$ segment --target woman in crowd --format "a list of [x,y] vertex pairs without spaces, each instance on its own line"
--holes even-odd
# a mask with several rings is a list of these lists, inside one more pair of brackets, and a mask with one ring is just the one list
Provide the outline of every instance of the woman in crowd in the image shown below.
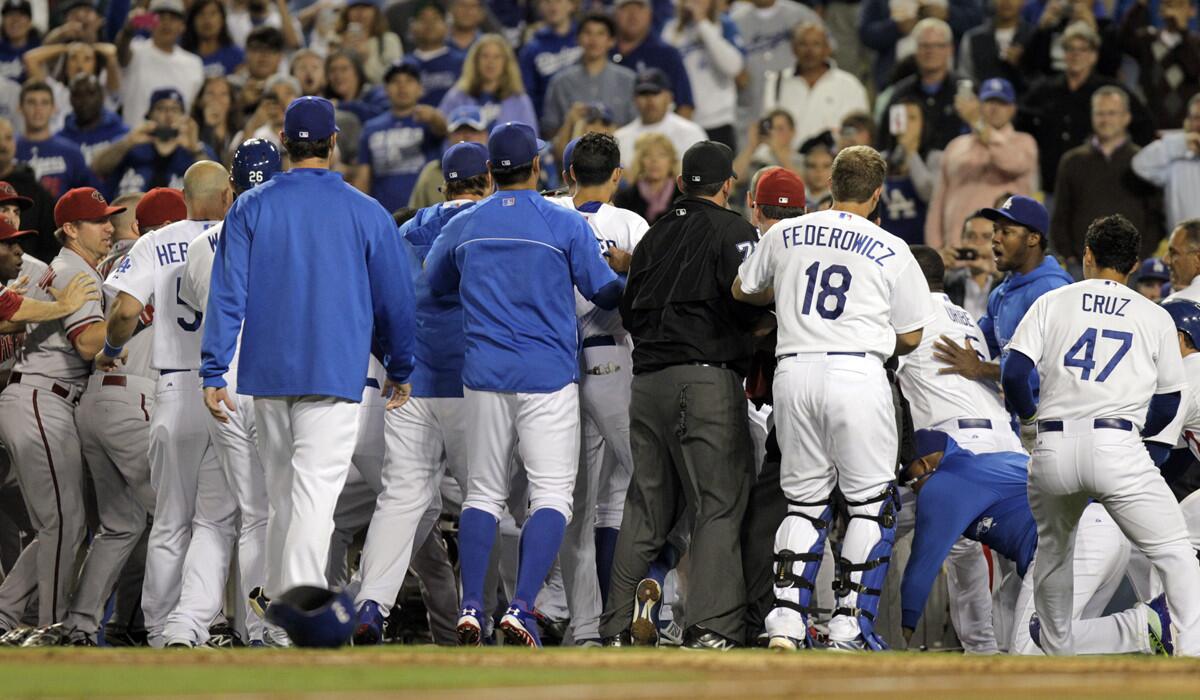
[[235,94],[227,79],[223,76],[213,76],[205,80],[192,107],[191,116],[199,126],[199,139],[223,159],[233,145],[232,139],[241,127],[241,109],[235,103]]
[[54,95],[55,113],[51,128],[56,131],[61,128],[63,118],[71,110],[69,88],[71,79],[79,75],[96,75],[105,89],[105,107],[115,111],[118,107],[115,96],[120,92],[121,70],[117,61],[116,48],[113,44],[105,43],[88,44],[80,42],[74,42],[67,44],[48,44],[24,53],[27,81],[44,81],[49,85]]
[[472,47],[467,57],[460,80],[446,94],[438,108],[446,115],[456,108],[464,105],[478,107],[485,121],[490,124],[518,121],[533,125],[538,123],[532,102],[526,93],[516,57],[509,43],[499,34],[488,34],[481,37]]
[[31,15],[24,6],[4,7],[0,24],[0,76],[21,83],[25,78],[25,67],[21,58],[26,52],[41,45],[41,35],[33,25]]
[[386,106],[374,103],[367,99],[369,88],[362,64],[352,55],[344,51],[337,51],[327,57],[325,63],[326,88],[324,96],[332,101],[337,109],[353,113],[363,123],[386,110]]
[[743,71],[744,61],[736,26],[731,20],[722,16],[718,0],[681,0],[677,6],[677,18],[664,28],[662,36],[667,43],[676,47],[681,53],[693,93],[704,98],[697,100],[692,120],[705,129],[710,139],[724,143],[736,152],[737,144],[734,130],[738,97],[735,79]]
[[220,0],[196,0],[189,10],[185,21],[186,27],[180,42],[182,48],[199,56],[203,61],[206,75],[212,76],[233,75],[245,60],[244,51],[233,42],[228,30],[225,6]]
[[336,27],[336,33],[331,44],[358,57],[362,64],[368,83],[381,83],[388,66],[403,57],[403,48],[399,36],[389,30],[386,19],[376,4],[371,0],[349,0],[340,13]]
[[681,194],[675,185],[678,172],[679,156],[669,138],[659,133],[646,133],[636,141],[634,157],[628,171],[628,178],[632,183],[618,192],[614,199],[614,205],[635,212],[652,224],[670,209],[671,203]]

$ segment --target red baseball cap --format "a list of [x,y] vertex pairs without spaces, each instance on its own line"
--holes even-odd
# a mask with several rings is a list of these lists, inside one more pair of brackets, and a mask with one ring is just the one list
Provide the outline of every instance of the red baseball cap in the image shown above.
[[0,204],[14,200],[22,211],[31,207],[33,203],[32,199],[20,195],[11,184],[6,181],[0,181]]
[[7,241],[15,238],[37,234],[36,230],[19,230],[9,223],[7,219],[0,217],[0,241]]
[[141,198],[136,207],[136,216],[139,228],[143,231],[169,223],[188,219],[187,208],[182,192],[176,189],[163,187],[158,187],[150,190]]
[[781,167],[774,167],[759,177],[755,193],[755,205],[778,206],[792,208],[804,208],[806,204],[806,194],[804,184],[800,177],[793,172]]
[[56,227],[60,227],[69,222],[98,220],[125,211],[127,207],[116,207],[110,206],[102,194],[94,188],[88,187],[70,189],[59,199],[54,208],[54,218]]

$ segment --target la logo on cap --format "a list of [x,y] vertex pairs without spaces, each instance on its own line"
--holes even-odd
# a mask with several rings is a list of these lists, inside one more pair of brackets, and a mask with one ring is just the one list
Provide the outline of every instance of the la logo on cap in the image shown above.
[[500,161],[502,167],[507,167],[511,166],[511,160],[504,159]]
[[1009,197],[1001,208],[1004,209],[1011,209],[1014,201],[1014,197]]

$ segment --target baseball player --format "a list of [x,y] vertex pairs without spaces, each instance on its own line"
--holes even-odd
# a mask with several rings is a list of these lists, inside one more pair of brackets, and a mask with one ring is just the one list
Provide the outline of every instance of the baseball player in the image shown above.
[[891,390],[882,364],[891,354],[906,355],[920,344],[923,328],[934,321],[935,312],[924,276],[905,243],[867,220],[879,200],[886,172],[886,161],[870,147],[850,147],[837,154],[832,173],[833,209],[779,222],[764,234],[755,251],[742,265],[732,288],[736,299],[765,304],[774,296],[778,322],[777,367],[773,385],[775,423],[782,453],[781,483],[790,508],[776,535],[776,607],[765,620],[771,647],[789,649],[810,645],[806,618],[831,515],[830,496],[835,484],[845,497],[849,518],[836,573],[837,607],[828,627],[831,648],[883,650],[887,646],[873,628],[894,537],[897,504],[894,477],[898,440]]
[[[238,505],[239,517],[237,552],[239,592],[244,593],[266,584],[266,550],[268,505],[264,472],[257,447],[252,398],[236,391],[236,372],[229,372],[228,388],[235,406],[224,423],[206,417],[213,448]],[[215,250],[224,224],[219,223],[200,233],[188,246],[189,255],[182,274],[179,299],[198,312],[206,311]],[[269,180],[281,167],[281,156],[277,147],[268,140],[255,138],[243,142],[235,151],[232,161],[231,181],[235,197]],[[266,632],[262,618],[248,609],[244,619],[249,645],[254,646],[267,643],[287,644],[283,634]],[[236,352],[230,367],[237,368]]]
[[[1041,646],[1049,655],[1070,655],[1078,648],[1072,630],[1072,538],[1084,509],[1092,498],[1103,504],[1128,538],[1148,557],[1164,584],[1171,617],[1178,631],[1174,649],[1183,656],[1200,654],[1200,571],[1181,510],[1142,443],[1141,435],[1156,435],[1174,419],[1186,383],[1176,330],[1170,314],[1125,285],[1138,259],[1140,235],[1128,220],[1118,215],[1094,220],[1085,238],[1084,280],[1043,296],[1028,311],[1012,339],[1001,379],[1008,400],[1026,425],[1037,425],[1037,444],[1029,473],[1029,502],[1038,527],[1038,560],[1034,569],[1034,599],[1041,626]],[[1040,401],[1033,396],[1029,381],[1035,370],[1040,380]]]
[[[215,254],[203,341],[204,398],[210,412],[220,422],[229,420],[226,410],[236,412],[224,377],[238,347],[238,390],[254,398],[255,423],[269,500],[265,600],[302,586],[325,587],[335,504],[349,472],[359,426],[359,406],[374,340],[387,361],[383,391],[394,409],[409,397],[413,324],[413,291],[404,256],[391,216],[374,200],[350,187],[331,166],[337,139],[333,105],[323,98],[301,97],[286,108],[281,138],[292,167],[239,197],[228,215]],[[322,325],[321,333],[311,334],[314,319]]]
[[[1033,613],[1031,568],[1036,568],[1037,532],[1026,494],[1028,457],[1022,452],[973,452],[960,447],[951,436],[939,431],[917,430],[915,436],[917,458],[900,476],[917,494],[917,517],[912,550],[901,586],[902,625],[906,638],[911,636],[942,563],[960,535],[985,544],[1016,564],[1017,575],[1024,579],[1015,606],[1011,642],[1006,644],[1012,654],[1038,654],[1035,639],[1031,639],[1030,622]],[[1109,617],[1101,617],[1123,577],[1129,559],[1130,545],[1101,503],[1091,503],[1084,512],[1074,540],[1074,598],[1071,614],[1077,625],[1085,617],[1088,633],[1079,635],[1078,653],[1163,653],[1169,648],[1170,622],[1162,597]]]
[[156,492],[155,515],[149,538],[142,605],[152,646],[193,646],[207,642],[209,626],[220,611],[236,523],[236,504],[229,497],[229,487],[213,451],[202,404],[197,395],[200,333],[203,315],[180,300],[181,280],[191,241],[222,218],[232,199],[227,173],[217,163],[202,161],[189,168],[184,179],[184,197],[187,202],[188,218],[143,235],[105,283],[105,291],[116,296],[109,309],[109,328],[105,346],[97,361],[97,369],[112,370],[146,306],[152,304],[157,321],[150,365],[158,373],[149,442],[151,477]]
[[[46,626],[63,619],[67,612],[67,596],[73,581],[76,552],[84,538],[83,469],[81,449],[75,423],[75,410],[91,369],[91,360],[103,345],[104,330],[103,301],[93,289],[89,300],[59,320],[37,324],[28,330],[21,354],[0,399],[0,438],[10,455],[36,536],[21,557],[32,556],[36,562],[39,626]],[[56,282],[85,273],[95,286],[102,282],[95,268],[110,250],[112,229],[109,217],[123,209],[109,206],[100,193],[90,188],[77,188],[64,195],[55,206],[56,236],[64,246],[26,296],[45,301],[54,299],[50,291]],[[0,626],[12,631],[24,609],[0,609]],[[30,631],[21,631],[4,637],[5,644],[21,643]]]
[[[155,385],[149,365],[151,343],[150,314],[143,315],[134,338],[127,345],[127,360],[121,371],[108,374],[97,370],[89,379],[75,416],[84,457],[95,488],[99,522],[73,594],[70,608],[63,621],[38,630],[22,644],[26,647],[66,645],[93,646],[108,599],[118,578],[146,529],[148,517],[153,515],[155,496],[151,487],[148,454],[149,424],[153,406]],[[171,221],[187,218],[186,206],[179,191],[162,188],[141,196],[119,198],[114,205],[137,207],[112,216],[114,242],[108,256],[97,266],[101,274],[109,273],[128,252],[138,237],[138,229],[149,231]],[[132,573],[141,581],[141,570]]]
[[524,521],[516,593],[499,625],[510,643],[541,646],[532,605],[557,555],[571,510],[571,499],[579,455],[578,344],[573,289],[606,310],[616,308],[623,285],[599,255],[593,232],[582,217],[538,197],[539,151],[545,146],[529,125],[510,121],[495,128],[488,139],[489,169],[499,191],[450,221],[426,258],[427,281],[434,296],[460,291],[467,345],[462,376],[468,423],[476,428],[467,434],[469,484],[461,518],[459,538],[463,585],[463,606],[458,625],[460,644],[480,645],[483,627],[484,581],[498,522],[509,495],[509,459],[517,439],[529,482],[529,517]]
[[[404,406],[386,413],[384,432],[386,448],[382,486],[363,550],[362,585],[356,599],[358,618],[354,644],[375,644],[382,639],[382,620],[388,615],[403,582],[414,548],[424,542],[437,516],[428,518],[430,504],[441,501],[437,494],[447,469],[466,491],[466,431],[462,371],[466,341],[463,335],[462,307],[456,292],[434,297],[424,274],[415,280],[417,325],[411,398]],[[492,192],[493,187],[487,168],[488,148],[478,143],[464,142],[448,148],[441,161],[447,202],[422,209],[399,230],[414,252],[418,263],[423,263],[432,247],[436,245],[446,224]]]

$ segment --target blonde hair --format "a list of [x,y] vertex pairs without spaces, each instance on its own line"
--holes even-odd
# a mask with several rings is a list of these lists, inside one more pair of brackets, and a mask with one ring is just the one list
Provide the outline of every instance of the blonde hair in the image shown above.
[[526,93],[516,56],[507,40],[499,34],[492,33],[481,36],[471,48],[464,63],[462,75],[456,86],[459,91],[477,98],[482,90],[483,79],[478,69],[478,56],[483,47],[487,45],[498,46],[505,57],[505,66],[500,78],[500,83],[496,93],[496,100],[503,100],[512,96]]
[[660,133],[652,132],[641,135],[636,141],[634,156],[628,170],[627,179],[631,182],[637,182],[643,173],[642,161],[649,151],[656,148],[662,149],[667,154],[670,163],[668,176],[671,181],[679,174],[679,157],[673,144],[668,137]]

